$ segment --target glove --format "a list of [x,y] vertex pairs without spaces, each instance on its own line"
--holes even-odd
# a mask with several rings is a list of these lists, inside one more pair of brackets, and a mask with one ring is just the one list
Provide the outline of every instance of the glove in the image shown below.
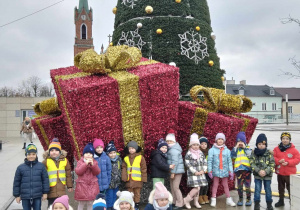
[[212,172],[209,172],[208,175],[211,179],[213,179],[213,175]]
[[234,174],[233,173],[229,173],[229,179],[232,180],[234,179]]

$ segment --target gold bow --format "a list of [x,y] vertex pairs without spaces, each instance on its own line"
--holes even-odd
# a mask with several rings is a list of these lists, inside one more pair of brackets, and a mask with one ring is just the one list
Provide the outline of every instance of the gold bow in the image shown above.
[[40,116],[49,115],[56,115],[61,114],[61,111],[59,107],[57,102],[57,98],[55,97],[43,101],[36,104],[35,103],[34,109],[35,113]]
[[[241,112],[243,113],[251,111],[252,107],[252,101],[248,98],[244,96],[240,95],[236,95],[226,94],[224,90],[212,88],[207,88],[200,85],[199,85],[192,87],[190,91],[191,98],[196,102],[196,104],[200,105],[209,110],[214,112],[235,113]],[[197,98],[200,93],[201,98]]]
[[109,73],[113,71],[125,70],[129,68],[133,67],[139,62],[142,57],[142,53],[139,49],[135,47],[131,47],[124,45],[118,46],[112,46],[108,48],[105,54],[98,54],[92,49],[87,50],[76,55],[74,59],[74,65],[83,71],[89,73],[96,73],[105,74]]

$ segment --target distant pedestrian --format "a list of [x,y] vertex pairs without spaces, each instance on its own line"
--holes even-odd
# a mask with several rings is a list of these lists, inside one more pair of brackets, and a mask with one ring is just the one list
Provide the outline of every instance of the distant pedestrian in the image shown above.
[[35,210],[41,210],[41,200],[47,200],[47,194],[49,191],[49,180],[47,171],[44,165],[38,161],[37,154],[37,147],[33,144],[29,144],[25,150],[25,154],[26,158],[25,157],[24,163],[18,166],[15,174],[13,186],[13,195],[16,199],[16,203],[20,203],[22,199],[22,205],[24,210],[31,210],[32,207]]
[[274,158],[276,166],[275,167],[275,172],[277,175],[278,186],[279,196],[279,201],[275,204],[275,208],[276,207],[284,206],[284,199],[285,185],[287,189],[289,194],[289,199],[290,197],[290,175],[292,174],[296,174],[297,170],[296,165],[298,165],[300,160],[300,157],[299,152],[291,142],[291,134],[288,132],[283,132],[280,137],[281,138],[281,142],[278,146],[274,148]]
[[31,119],[29,117],[25,117],[25,119],[22,124],[21,131],[20,129],[20,134],[24,133],[23,134],[24,145],[22,149],[25,149],[27,141],[30,141],[30,143],[34,143],[32,141],[32,136],[33,128],[31,123]]

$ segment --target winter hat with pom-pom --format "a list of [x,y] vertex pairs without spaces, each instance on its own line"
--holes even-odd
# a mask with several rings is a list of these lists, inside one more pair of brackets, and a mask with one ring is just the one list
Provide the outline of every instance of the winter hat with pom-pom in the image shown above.
[[134,204],[133,198],[134,194],[132,192],[126,191],[118,191],[117,194],[118,198],[119,197],[114,204],[113,208],[117,210],[120,210],[120,206],[119,208],[120,203],[125,202],[129,203],[134,209],[135,205],[135,202]]
[[99,193],[96,197],[95,201],[93,203],[93,210],[106,210],[107,206],[106,207],[105,195],[101,193]]
[[202,138],[201,136],[199,140],[200,144],[204,142],[208,144],[208,139],[206,137],[202,136]]
[[166,142],[162,137],[160,140],[159,138],[157,150],[158,149],[159,151],[162,146],[167,146],[168,148],[168,144]]
[[168,141],[173,141],[175,144],[176,140],[175,135],[175,131],[172,129],[170,129],[166,137],[166,141],[170,140]]
[[94,149],[95,149],[99,146],[101,146],[104,150],[104,142],[100,139],[96,139],[95,137],[93,144]]
[[196,144],[200,145],[199,138],[197,133],[193,133],[190,137],[190,141],[189,146],[194,145],[192,144]]
[[53,202],[52,206],[52,210],[53,210],[56,203],[60,203],[63,204],[66,209],[69,210],[69,197],[66,195],[62,195],[64,196],[59,197]]
[[93,156],[95,153],[95,151],[93,146],[92,143],[88,143],[84,148],[83,152],[83,156],[85,153],[91,153]]
[[49,152],[53,149],[55,149],[61,152],[61,145],[58,139],[57,138],[53,138],[52,142],[50,144],[48,150],[49,148]]
[[105,150],[107,154],[108,154],[113,151],[117,151],[117,150],[114,144],[114,143],[113,139],[112,141],[110,141],[107,145]]

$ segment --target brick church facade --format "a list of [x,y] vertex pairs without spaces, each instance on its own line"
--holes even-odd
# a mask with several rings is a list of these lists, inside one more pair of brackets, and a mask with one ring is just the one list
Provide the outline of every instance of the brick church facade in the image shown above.
[[75,7],[74,12],[75,31],[76,35],[75,37],[74,52],[74,56],[79,53],[88,49],[94,49],[92,33],[93,13],[93,12],[92,8],[88,9],[88,0],[79,0],[79,8]]

